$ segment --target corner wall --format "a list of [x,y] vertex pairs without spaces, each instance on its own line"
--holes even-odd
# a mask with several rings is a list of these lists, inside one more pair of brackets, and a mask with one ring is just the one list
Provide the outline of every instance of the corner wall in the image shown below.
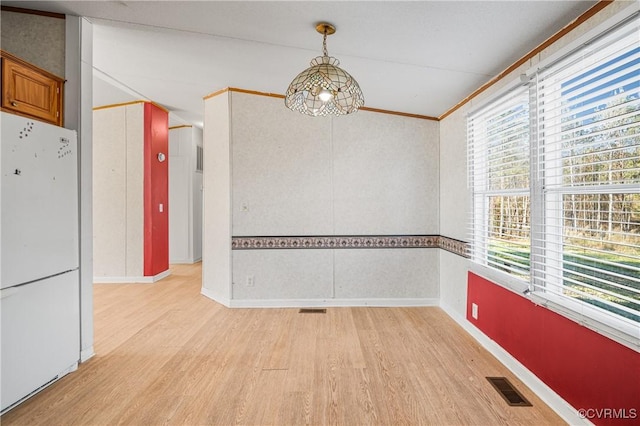
[[[204,268],[208,269],[213,252],[207,252],[208,222],[229,220],[232,232],[228,239],[214,243],[232,245],[230,306],[400,305],[434,305],[438,299],[438,204],[438,122],[366,111],[343,117],[309,117],[287,110],[279,98],[229,91],[204,101],[229,106],[230,129],[217,142],[207,136],[208,128],[220,126],[220,116],[205,122],[205,162],[213,153],[207,149],[213,143],[230,152],[231,169],[212,169],[205,163],[205,234]],[[231,212],[215,209],[223,217],[217,217],[208,209],[214,199],[209,194],[209,186],[227,179],[227,171],[231,172],[230,189]],[[213,286],[205,275],[203,289]]]
[[93,25],[86,19],[74,16],[67,16],[65,20],[66,24],[66,63],[65,67],[66,73],[64,113],[66,127],[76,129],[78,133],[79,163],[78,169],[79,183],[79,200],[80,272],[80,312],[81,362],[86,361],[94,355],[93,344],[94,337],[93,330],[93,221],[92,200],[93,196],[92,165],[93,91],[92,76],[93,46]]
[[[533,303],[522,295],[506,290],[507,283],[492,282],[474,277],[469,271],[470,262],[460,257],[443,252],[440,258],[440,303],[442,308],[521,378],[570,423],[586,423],[578,415],[577,409],[626,409],[627,416],[633,407],[640,416],[637,396],[638,352],[624,348],[614,341]],[[578,42],[579,38],[610,22],[616,14],[628,8],[637,7],[637,3],[616,1],[599,12],[471,101],[440,121],[440,194],[440,228],[442,234],[461,239],[467,239],[466,228],[469,221],[470,193],[467,187],[466,156],[466,116],[505,88],[517,83],[521,73],[540,62],[559,54],[562,50]],[[471,303],[479,304],[479,321],[474,321],[468,314]],[[602,424],[615,423],[615,419],[593,418],[593,423]],[[563,330],[560,339],[555,327]],[[575,360],[575,366],[567,366],[570,360]],[[617,365],[602,368],[611,361]]]
[[[466,122],[464,114],[455,114],[440,122],[440,197],[439,201],[440,215],[440,233],[462,241],[467,241],[469,221],[470,194],[467,183],[466,146]],[[447,312],[456,314],[463,319],[466,308],[466,286],[460,284],[466,282],[469,260],[451,253],[442,250],[439,263],[440,275],[439,279],[440,287],[440,304]]]
[[205,124],[203,136],[204,157],[203,190],[203,214],[202,294],[227,306],[230,304],[231,294],[231,166],[230,94],[225,92],[219,95],[211,97],[204,102],[204,120]]
[[[640,375],[640,355],[635,351],[543,307],[535,305],[526,299],[473,273],[468,274],[468,293],[467,320],[496,342],[575,408],[592,409],[622,409],[630,422],[640,417]],[[474,319],[471,314],[471,303],[478,305],[478,319]],[[604,419],[598,424],[616,424],[615,419]]]
[[167,113],[154,105],[143,102],[97,109],[93,113],[93,186],[94,282],[152,282],[168,275],[168,172],[167,161],[159,162],[157,156],[160,151],[168,155],[168,140]]

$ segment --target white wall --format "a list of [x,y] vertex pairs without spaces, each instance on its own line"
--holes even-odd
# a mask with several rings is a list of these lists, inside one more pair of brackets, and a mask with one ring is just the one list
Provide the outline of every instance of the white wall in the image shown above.
[[230,92],[232,100],[231,128],[232,140],[232,223],[234,236],[291,235],[331,235],[333,231],[332,171],[331,167],[332,147],[327,136],[331,130],[331,119],[324,117],[313,118],[287,110],[281,99]]
[[[193,203],[193,227],[192,231],[193,239],[193,258],[196,262],[202,259],[202,247],[203,225],[203,170],[193,172],[192,177],[192,186],[191,184]],[[203,130],[195,127],[192,129],[193,135],[193,139],[196,143],[194,149],[197,147],[203,148]],[[197,158],[196,153],[193,158]]]
[[202,229],[202,172],[196,171],[196,146],[202,146],[202,131],[196,127],[188,126],[169,128],[169,263],[193,263],[201,259]]
[[[440,197],[439,201],[440,217],[440,231],[442,235],[464,241],[468,240],[467,236],[469,221],[470,195],[467,180],[466,157],[466,118],[464,114],[455,114],[440,122]],[[450,313],[455,313],[464,317],[466,306],[466,282],[468,259],[443,250],[440,254],[440,305]]]
[[192,237],[191,233],[190,206],[192,192],[190,175],[192,160],[189,149],[191,145],[191,127],[169,129],[169,156],[168,160],[169,178],[169,263],[194,263],[191,259],[191,243]]
[[[325,236],[362,235],[366,236],[439,234],[438,205],[438,122],[365,111],[342,117],[309,117],[287,110],[281,99],[232,91],[209,99],[204,103],[229,104],[231,131],[219,135],[222,139],[218,144],[231,152],[231,224],[233,236]],[[438,275],[438,248],[350,249],[268,249],[231,251],[233,284],[229,304],[234,306],[366,305],[436,304],[439,296]],[[212,214],[208,207],[215,199],[209,195],[209,185],[227,178],[227,170],[210,169],[205,162],[205,245],[203,257],[205,268],[220,264],[207,249],[208,222],[226,220]],[[209,127],[219,126],[220,116],[205,119],[205,159],[215,153],[207,148],[216,141],[207,137]],[[203,288],[209,288],[212,277],[204,276]],[[225,210],[217,209],[224,217],[228,214]]]
[[360,111],[354,116],[333,118],[330,139],[333,146],[332,165],[333,171],[334,231],[337,235],[352,234],[358,235],[397,234],[439,234],[437,201],[439,192],[438,176],[438,123],[433,121],[365,111]]
[[144,190],[143,186],[144,160],[144,103],[140,103],[95,110],[93,117],[93,186],[94,282],[144,282],[149,280],[144,278]]
[[204,107],[204,120],[205,124],[203,136],[204,155],[203,194],[203,215],[202,294],[226,305],[230,304],[231,294],[231,146],[230,121],[230,106],[228,92],[205,100]]
[[93,104],[92,82],[93,38],[93,25],[86,19],[74,16],[67,16],[65,20],[66,24],[65,51],[66,74],[64,111],[65,127],[78,130],[79,161],[78,174],[79,178],[80,280],[80,327],[81,361],[85,361],[94,355],[93,346],[94,335],[93,330],[93,196],[92,168],[93,144],[92,138],[93,118],[92,108]]

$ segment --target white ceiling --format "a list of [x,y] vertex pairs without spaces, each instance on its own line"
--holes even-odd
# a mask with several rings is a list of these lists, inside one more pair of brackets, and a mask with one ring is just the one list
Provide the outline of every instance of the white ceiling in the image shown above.
[[202,125],[203,96],[228,86],[283,95],[293,77],[308,66],[313,57],[321,55],[322,36],[315,31],[315,23],[328,20],[338,31],[328,38],[328,50],[361,85],[367,107],[438,117],[594,5],[596,1],[564,1],[279,1],[74,1],[2,2],[7,5],[85,16],[94,23],[94,106],[145,98],[164,106],[171,111],[172,121]]

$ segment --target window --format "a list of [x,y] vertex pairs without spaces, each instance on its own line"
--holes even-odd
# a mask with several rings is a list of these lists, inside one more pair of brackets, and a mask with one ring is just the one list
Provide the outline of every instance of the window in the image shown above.
[[634,19],[534,75],[530,84],[512,91],[468,118],[469,166],[470,185],[473,193],[472,242],[472,260],[491,269],[498,270],[526,283],[534,293],[554,300],[575,302],[637,327],[640,322],[640,48],[638,21]]
[[470,177],[473,190],[474,234],[474,249],[471,254],[474,261],[511,274],[523,279],[529,279],[530,230],[529,145],[529,97],[527,88],[522,88],[504,97],[477,114],[468,122],[468,135],[472,149],[469,154],[470,163]]

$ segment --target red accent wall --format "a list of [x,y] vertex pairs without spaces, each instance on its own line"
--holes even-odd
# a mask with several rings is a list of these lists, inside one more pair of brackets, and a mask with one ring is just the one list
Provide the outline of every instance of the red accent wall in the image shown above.
[[[168,150],[168,113],[152,103],[144,103],[144,276],[154,276],[169,269],[168,218],[168,163],[169,159]],[[157,155],[161,152],[165,154],[165,162],[160,162]],[[162,211],[159,209],[162,204]]]
[[[640,354],[631,349],[545,308],[534,304],[528,299],[469,272],[468,277],[467,320],[473,324],[512,355],[576,409],[624,410],[626,419],[614,418],[613,413],[600,412],[602,418],[589,418],[595,425],[640,424]],[[478,304],[478,321],[471,316],[471,303]],[[622,412],[618,411],[617,416],[621,417]]]

